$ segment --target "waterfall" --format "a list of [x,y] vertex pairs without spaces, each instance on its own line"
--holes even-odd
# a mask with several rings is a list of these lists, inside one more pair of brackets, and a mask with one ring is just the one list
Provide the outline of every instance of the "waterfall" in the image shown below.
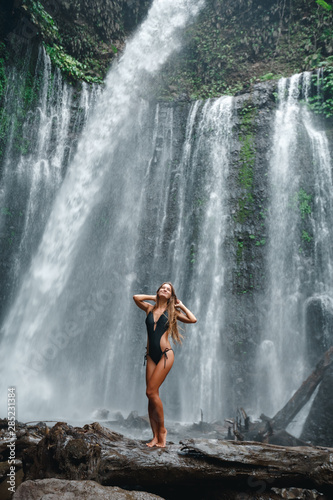
[[[129,299],[134,281],[140,207],[143,200],[139,187],[145,175],[146,157],[151,148],[144,137],[143,129],[150,109],[143,99],[149,97],[152,79],[171,54],[181,46],[180,34],[183,27],[197,14],[204,2],[155,0],[147,18],[128,45],[119,63],[112,68],[106,80],[106,87],[99,99],[79,142],[76,154],[68,168],[66,176],[54,201],[41,240],[2,328],[2,347],[9,353],[2,380],[4,386],[17,385],[21,395],[20,412],[24,417],[40,411],[45,415],[66,415],[78,408],[82,412],[101,402],[101,396],[107,388],[117,387],[118,394],[122,375],[128,388],[128,407],[132,406],[131,398],[137,377],[134,371],[135,361],[129,356],[134,346],[125,342],[129,324],[127,320],[132,313],[132,304]],[[119,376],[116,369],[110,374],[104,356],[109,360],[116,358],[126,372]],[[41,143],[37,150],[42,151],[45,143]]]
[[[262,338],[257,357],[258,410],[272,416],[292,395],[309,373],[313,361],[309,347],[311,343],[307,330],[306,308],[319,297],[332,303],[332,220],[332,177],[328,142],[324,131],[316,128],[313,117],[305,105],[298,102],[302,98],[307,101],[309,94],[311,74],[306,73],[279,81],[278,96],[279,104],[276,114],[269,175],[270,185],[270,199],[268,217],[269,239],[266,264],[268,275],[266,314],[262,324]],[[325,350],[320,346],[317,359]]]
[[[182,249],[175,254],[182,256],[176,268],[178,277],[187,282],[188,292],[183,288],[183,293],[193,304],[193,308],[200,316],[200,324],[192,332],[188,331],[188,343],[181,353],[181,365],[193,385],[190,399],[187,395],[188,391],[188,383],[178,368],[182,419],[189,421],[199,417],[199,407],[203,412],[205,419],[209,421],[220,419],[224,413],[225,390],[224,377],[225,356],[222,344],[225,317],[224,300],[226,294],[225,276],[228,260],[224,250],[224,244],[229,217],[227,181],[229,170],[233,120],[233,98],[224,97],[214,102],[208,100],[202,108],[196,131],[198,139],[194,141],[192,155],[188,148],[189,134],[185,144],[183,161],[190,162],[191,168],[187,170],[189,176],[183,175],[186,186],[190,185],[190,192],[196,196],[191,205],[196,212],[195,221],[200,229],[193,227],[190,240],[186,235],[191,224],[189,217],[184,217],[178,240]],[[190,260],[193,269],[188,271],[188,279],[184,271],[187,267],[185,258]],[[184,213],[191,214],[191,206],[185,205]],[[189,119],[190,128],[193,120],[190,112]],[[196,104],[191,112],[196,112]],[[186,250],[186,246],[190,251],[190,256]]]
[[[175,345],[175,363],[161,390],[167,420],[198,421],[202,410],[205,422],[234,416],[237,405],[273,416],[299,386],[317,359],[332,342],[331,329],[333,322],[332,167],[326,134],[306,106],[313,87],[309,73],[281,79],[278,85],[278,105],[271,120],[267,105],[272,106],[269,87],[245,96],[192,102],[157,103],[152,97],[156,77],[169,56],[181,46],[181,31],[199,11],[202,2],[155,0],[148,16],[108,74],[103,91],[84,85],[77,103],[75,91],[63,82],[58,71],[51,70],[50,60],[41,48],[38,57],[34,86],[36,105],[29,110],[22,125],[22,140],[17,148],[14,118],[24,106],[24,71],[11,70],[4,108],[11,120],[1,176],[1,228],[5,249],[9,303],[5,309],[0,340],[6,363],[1,367],[1,402],[6,396],[6,387],[16,385],[20,420],[53,419],[88,421],[99,406],[125,415],[134,409],[146,415],[144,354],[146,342],[145,317],[132,301],[133,293],[154,293],[163,281],[173,281],[178,297],[197,315],[198,323],[184,326],[182,346]],[[251,134],[250,186],[240,185],[242,138],[251,126],[258,127],[258,138]],[[235,215],[247,189],[245,221]],[[261,123],[273,125],[272,135],[260,129]],[[239,256],[239,242],[244,252]]]
[[[2,255],[8,262],[12,289],[10,295],[15,293],[30,262],[31,254],[36,250],[52,207],[52,203],[61,183],[65,169],[74,149],[70,134],[80,131],[91,107],[95,90],[87,92],[85,84],[79,106],[84,115],[76,120],[83,122],[71,124],[71,109],[73,105],[73,89],[64,83],[59,70],[51,71],[51,62],[44,49],[39,49],[34,78],[34,84],[30,85],[28,69],[32,62],[32,51],[29,46],[24,56],[24,66],[19,70],[15,67],[10,69],[2,112],[2,121],[7,127],[7,136],[6,147],[3,151],[0,202],[1,211]],[[28,109],[26,102],[31,96],[35,99],[33,108]],[[26,109],[26,116],[22,116]]]
[[[141,236],[138,242],[139,253],[136,267],[141,275],[137,281],[143,285],[148,293],[154,293],[158,285],[167,279],[172,281],[180,298],[200,317],[200,325],[189,325],[184,330],[185,339],[181,348],[175,347],[177,363],[168,377],[168,383],[161,389],[166,401],[166,416],[188,421],[199,419],[201,408],[205,418],[211,420],[221,418],[224,399],[223,388],[223,351],[221,343],[221,334],[224,324],[224,273],[227,259],[223,252],[223,246],[228,217],[228,195],[227,182],[232,134],[233,98],[223,97],[219,99],[194,103],[189,110],[181,153],[177,151],[175,145],[179,139],[174,128],[179,119],[172,107],[157,110],[155,140],[158,145],[159,159],[153,156],[150,161],[143,188],[145,202],[141,209]],[[133,382],[134,390],[142,404],[143,379],[139,385]],[[130,343],[131,331],[131,324],[123,333],[126,346]],[[134,318],[140,324],[139,329],[142,340],[142,312]],[[114,358],[108,364],[113,367],[125,363]],[[123,400],[119,406],[124,407],[127,401]],[[110,400],[116,400],[115,393]]]
[[[258,383],[262,397],[259,406],[262,411],[274,412],[279,406],[293,384],[289,377],[295,376],[295,369],[300,371],[295,358],[295,349],[299,350],[303,360],[301,333],[302,328],[299,323],[300,285],[300,268],[302,264],[298,249],[299,238],[295,235],[297,228],[298,214],[292,203],[297,204],[297,196],[300,180],[297,138],[300,110],[298,102],[301,75],[294,75],[290,81],[283,79],[279,82],[279,96],[280,105],[276,112],[275,131],[273,141],[270,176],[271,194],[271,201],[269,215],[269,235],[268,262],[267,267],[269,271],[269,297],[267,318],[263,330],[265,335],[270,337],[264,339],[260,348],[259,365],[260,382]],[[291,363],[293,359],[293,370],[288,370],[288,379],[283,374],[285,363]]]
[[[314,120],[309,111],[305,109],[304,113],[305,119],[305,126],[308,137],[312,159],[313,171],[312,189],[313,193],[313,215],[311,219],[311,236],[313,240],[313,267],[315,271],[315,280],[313,284],[312,291],[305,304],[305,315],[307,322],[307,342],[308,356],[313,364],[332,345],[333,339],[332,333],[333,319],[333,239],[332,235],[333,213],[333,203],[332,196],[333,184],[331,155],[327,135]],[[308,326],[315,317],[314,327]],[[321,68],[318,72],[318,80],[322,72]]]

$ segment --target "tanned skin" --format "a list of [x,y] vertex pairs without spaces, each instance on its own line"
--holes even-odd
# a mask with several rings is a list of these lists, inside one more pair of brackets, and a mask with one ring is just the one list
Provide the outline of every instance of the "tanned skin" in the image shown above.
[[[174,352],[169,350],[167,358],[162,357],[160,361],[156,364],[148,354],[146,369],[146,394],[148,398],[148,412],[153,435],[153,439],[146,445],[149,447],[166,447],[166,441],[167,431],[164,424],[164,418],[163,405],[159,395],[159,389],[171,369],[174,362]],[[173,290],[169,283],[164,283],[158,290],[158,306],[154,310],[154,306],[147,301],[157,301],[157,295],[134,295],[133,298],[138,307],[146,312],[147,316],[152,310],[155,323],[165,311]],[[197,320],[193,313],[178,299],[176,303],[177,311],[177,320],[186,323],[196,323]],[[162,352],[167,349],[172,349],[166,331],[161,338],[160,345]],[[147,352],[149,352],[149,345],[147,345]]]

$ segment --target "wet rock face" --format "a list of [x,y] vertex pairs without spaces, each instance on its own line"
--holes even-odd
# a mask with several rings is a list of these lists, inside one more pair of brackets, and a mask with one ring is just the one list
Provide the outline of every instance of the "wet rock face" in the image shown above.
[[103,40],[107,43],[118,38],[122,38],[125,32],[128,32],[140,23],[152,2],[148,0],[141,1],[137,0],[96,0],[92,2],[89,0],[74,0],[70,2],[67,0],[53,0],[53,2],[58,4],[68,18],[77,25],[87,24],[93,27]]
[[311,365],[315,364],[322,355],[333,343],[333,306],[332,301],[329,296],[323,296],[321,297],[311,297],[306,304],[306,327],[308,350],[308,355]]
[[[4,41],[10,54],[10,58],[14,60],[12,53],[17,53],[17,45],[21,40],[25,44],[31,40],[37,49],[42,42],[57,53],[57,57],[51,61],[72,81],[83,80],[90,82],[101,83],[112,61],[118,52],[122,50],[126,40],[145,17],[153,0],[97,0],[92,2],[88,0],[42,0],[38,2],[31,0],[16,0],[8,3],[6,8],[0,6],[0,41]],[[70,74],[65,70],[65,61],[70,61],[71,69]],[[72,71],[75,66],[82,68],[82,73],[76,73]]]
[[145,0],[141,2],[137,0],[97,0],[93,2],[86,0],[75,0],[70,2],[66,0],[47,0],[44,4],[46,10],[49,10],[58,27],[66,52],[89,67],[88,73],[92,76],[104,77],[105,73],[118,51],[124,47],[125,40],[141,21],[146,14],[152,0]]
[[117,487],[105,487],[93,481],[79,481],[61,480],[52,478],[34,481],[27,481],[22,483],[14,495],[12,500],[38,500],[49,495],[52,500],[74,500],[78,498],[81,500],[90,500],[97,497],[100,500],[155,500],[162,498],[156,495],[139,491],[127,491]]
[[[311,409],[304,425],[302,433],[300,437],[304,440],[320,446],[333,446],[333,428],[332,424],[333,406],[332,392],[333,378],[333,366],[327,368],[317,394],[313,402]],[[306,307],[306,334],[307,332],[308,357],[311,365],[314,365],[325,350],[333,344],[333,312],[331,298],[323,296],[319,298],[315,297],[308,300]]]
[[[118,487],[106,487],[92,481],[76,481],[53,479],[43,479],[45,480],[27,481],[22,483],[14,495],[12,500],[39,500],[49,495],[52,500],[76,500],[78,497],[81,500],[90,500],[95,497],[101,500],[155,500],[162,499],[162,497],[151,493],[140,491],[125,490]],[[327,500],[327,498],[318,491],[299,488],[273,488],[271,492],[252,493],[251,496],[247,493],[237,493],[230,490],[226,491],[210,490],[211,498],[225,500],[277,500],[281,499],[292,500]]]
[[[228,333],[226,349],[228,353],[226,359],[231,361],[226,372],[229,378],[227,384],[234,387],[228,402],[229,412],[240,406],[251,407],[253,396],[254,361],[258,347],[258,338],[256,332],[260,331],[259,321],[265,307],[264,297],[266,282],[264,266],[268,230],[264,216],[268,208],[269,200],[268,178],[269,160],[267,153],[270,147],[270,139],[274,125],[274,111],[276,107],[274,96],[276,85],[273,81],[254,86],[253,92],[237,96],[234,99],[236,112],[233,149],[231,153],[232,161],[228,183],[230,211],[231,215],[227,234],[225,255],[230,259],[227,274],[227,304],[226,308],[229,312],[225,329]],[[250,148],[244,151],[244,138],[249,141]],[[247,184],[242,182],[242,174],[250,180]]]
[[289,500],[324,500],[326,497],[317,491],[315,490],[308,490],[300,488],[281,488],[283,489],[275,488],[271,488],[278,496],[278,498]]

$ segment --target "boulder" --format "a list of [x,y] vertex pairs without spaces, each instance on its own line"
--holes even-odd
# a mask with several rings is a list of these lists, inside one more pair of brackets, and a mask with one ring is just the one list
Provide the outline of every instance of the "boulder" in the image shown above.
[[49,500],[75,500],[79,498],[81,500],[91,500],[96,498],[99,500],[155,500],[162,498],[153,494],[140,491],[129,491],[116,487],[105,487],[93,481],[79,481],[63,480],[52,478],[51,479],[35,480],[36,481],[29,480],[21,484],[13,496],[13,500],[39,500],[46,498]]

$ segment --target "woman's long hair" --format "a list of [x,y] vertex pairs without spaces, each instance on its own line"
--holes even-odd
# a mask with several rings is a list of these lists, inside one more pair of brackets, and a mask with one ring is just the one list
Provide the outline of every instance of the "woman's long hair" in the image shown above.
[[176,301],[178,300],[176,295],[175,290],[171,282],[164,282],[158,289],[156,293],[156,303],[153,309],[157,308],[159,305],[159,297],[158,293],[162,286],[166,284],[170,285],[171,289],[171,297],[169,298],[167,303],[168,321],[169,324],[167,332],[168,336],[170,335],[173,340],[174,341],[180,344],[182,343],[182,339],[183,337],[178,330],[177,317]]

